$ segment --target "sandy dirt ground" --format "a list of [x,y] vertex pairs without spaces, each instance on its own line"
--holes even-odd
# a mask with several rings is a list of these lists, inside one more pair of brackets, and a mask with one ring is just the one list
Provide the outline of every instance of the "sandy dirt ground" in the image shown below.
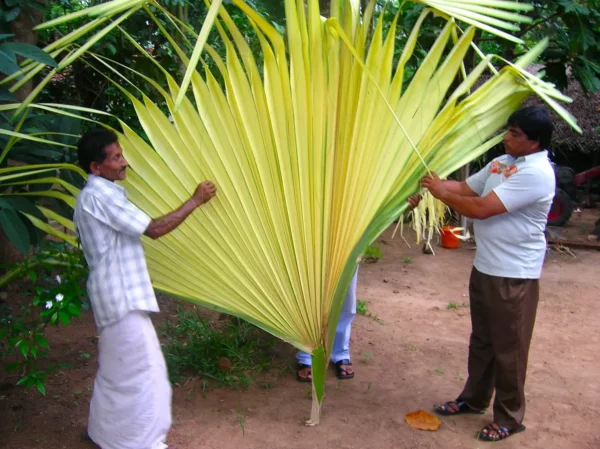
[[[302,424],[310,413],[309,385],[296,382],[292,371],[275,377],[269,389],[252,386],[248,390],[212,389],[200,394],[191,382],[174,388],[174,423],[168,442],[180,449],[243,449],[366,448],[378,449],[483,448],[491,445],[475,440],[476,431],[491,420],[491,413],[446,419],[437,433],[412,430],[404,420],[405,413],[420,409],[430,410],[434,403],[455,398],[465,383],[468,336],[470,332],[467,284],[474,253],[472,245],[464,244],[457,250],[436,249],[437,256],[424,255],[414,244],[410,250],[400,238],[391,239],[391,229],[379,239],[383,259],[360,268],[358,296],[383,323],[366,316],[357,315],[352,336],[352,355],[357,377],[340,383],[331,369],[328,375],[321,426],[309,429]],[[599,280],[600,252],[573,251],[575,256],[550,250],[545,265],[538,316],[531,349],[527,385],[526,431],[498,445],[506,449],[600,449],[600,438],[596,422],[600,414]],[[10,387],[10,379],[3,379],[0,394],[0,448],[21,449],[93,448],[78,437],[85,425],[96,363],[95,328],[89,314],[68,328],[49,332],[53,361],[72,363],[75,369],[58,371],[49,380],[47,396]],[[175,314],[175,301],[161,300],[163,311],[155,323]],[[294,352],[290,347],[282,356],[291,367]]]

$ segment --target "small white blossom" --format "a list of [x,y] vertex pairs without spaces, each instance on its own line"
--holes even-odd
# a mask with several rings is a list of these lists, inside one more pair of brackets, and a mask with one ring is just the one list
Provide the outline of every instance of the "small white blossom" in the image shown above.
[[51,302],[53,301],[46,301],[45,306],[46,309],[48,309],[52,308],[53,303]]
[[58,293],[55,297],[55,298],[57,302],[61,302],[64,298],[64,295],[60,293]]
[[55,278],[58,284],[62,283],[61,282],[61,279],[59,275],[58,274]]

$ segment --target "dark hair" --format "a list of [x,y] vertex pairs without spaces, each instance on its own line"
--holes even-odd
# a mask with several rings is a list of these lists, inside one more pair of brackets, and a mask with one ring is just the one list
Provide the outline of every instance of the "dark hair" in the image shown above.
[[93,161],[100,164],[106,159],[106,153],[105,148],[110,145],[118,141],[117,135],[112,131],[102,128],[98,128],[86,132],[79,141],[77,151],[79,164],[82,169],[88,173],[91,173],[90,166]]
[[525,134],[530,141],[538,141],[540,146],[540,150],[549,149],[554,128],[552,120],[546,109],[539,106],[530,106],[518,110],[511,115],[508,120],[508,125],[519,127]]

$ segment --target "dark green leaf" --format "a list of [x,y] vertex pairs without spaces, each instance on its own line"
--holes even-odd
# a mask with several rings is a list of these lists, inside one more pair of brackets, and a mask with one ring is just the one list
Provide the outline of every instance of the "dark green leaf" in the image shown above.
[[2,40],[16,36],[13,34],[0,34],[0,40]]
[[21,365],[21,362],[15,362],[13,363],[9,363],[4,366],[4,370],[7,372],[14,371],[18,369]]
[[39,390],[41,394],[45,396],[46,394],[46,390],[44,384],[39,380],[36,381],[36,386],[38,390]]
[[[85,180],[80,174],[76,173],[71,170],[60,170],[60,177],[74,186],[82,189],[85,183]],[[62,201],[58,201],[59,203],[64,204]],[[72,208],[70,213],[72,215]]]
[[[37,164],[56,163],[63,162],[64,153],[62,151],[53,149],[43,149],[43,146],[33,146],[29,149],[19,145],[16,145],[11,151],[11,158],[30,165]],[[51,175],[51,173],[45,173],[45,177]],[[25,181],[26,177],[21,180]]]
[[63,324],[68,325],[69,325],[71,320],[71,316],[67,313],[61,311],[60,313],[59,311],[59,319]]
[[67,308],[68,313],[72,316],[78,317],[81,315],[81,311],[79,307],[72,303],[70,303]]
[[[82,120],[74,118],[65,116],[58,116],[60,117],[55,117],[55,121],[53,123],[54,126],[60,133],[77,135],[81,134],[81,130]],[[78,138],[69,137],[63,136],[57,136],[57,141],[67,144],[77,144]],[[78,114],[75,110],[74,114]]]
[[584,66],[575,66],[573,73],[575,77],[581,84],[585,91],[594,93],[600,90],[600,80],[593,71]]
[[596,36],[593,30],[586,27],[582,27],[580,33],[575,38],[581,46],[584,52],[590,48],[595,47],[597,42],[596,40]]
[[21,2],[25,5],[43,12],[46,12],[48,6],[44,4],[39,1],[33,0],[16,0],[20,2]]
[[19,55],[24,57],[47,65],[51,67],[57,67],[56,61],[47,53],[41,49],[31,44],[11,42],[12,43],[6,43],[0,44],[0,51],[7,49]]
[[5,208],[14,210],[22,213],[26,213],[35,217],[45,222],[45,217],[41,212],[30,199],[25,197],[19,196],[4,196],[0,198],[0,208],[5,209]]
[[17,213],[12,209],[0,209],[0,225],[9,239],[19,250],[25,254],[28,253],[30,245],[30,235],[25,225]]
[[10,11],[5,12],[4,19],[6,22],[10,22],[17,18],[21,11],[21,7],[15,7],[9,10]]
[[18,342],[16,346],[21,352],[24,358],[27,358],[27,356],[29,352],[29,346],[27,342],[23,340],[22,340]]
[[14,95],[14,94],[10,92],[6,89],[0,88],[0,101],[15,102],[17,101],[17,99]]
[[[0,52],[0,72],[1,72],[7,75],[12,75],[12,74],[20,71],[20,68],[16,62],[16,60],[12,59],[4,52]],[[6,44],[1,44],[4,45]]]
[[38,345],[44,348],[49,349],[49,345],[46,338],[42,335],[38,333],[34,334],[34,336],[35,341]]
[[67,205],[61,200],[54,198],[50,199],[50,208],[56,213],[62,216],[71,220],[73,219],[73,209]]
[[51,114],[36,114],[30,112],[23,126],[25,128],[33,127],[37,128],[41,131],[47,131],[51,130],[53,121],[57,118]]
[[40,184],[36,183],[33,183],[29,185],[29,189],[28,190],[33,193],[34,192],[40,192],[47,191],[52,189],[52,184],[50,183],[45,184],[47,183]]
[[577,15],[588,15],[590,11],[586,6],[577,2],[577,1],[570,0],[568,1],[562,1],[560,2],[564,9],[566,13],[574,13]]
[[[46,234],[45,232],[38,228],[28,219],[22,217],[23,222],[29,234],[30,238],[30,244],[35,246],[39,244],[41,240],[45,238]],[[43,222],[47,222],[47,220],[44,216]]]

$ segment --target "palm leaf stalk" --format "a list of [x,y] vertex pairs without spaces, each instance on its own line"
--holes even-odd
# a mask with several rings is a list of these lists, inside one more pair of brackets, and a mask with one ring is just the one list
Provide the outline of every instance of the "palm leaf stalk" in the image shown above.
[[[516,41],[507,31],[515,31],[513,23],[529,20],[515,12],[531,9],[527,4],[498,0],[420,0],[426,6],[402,51],[398,64],[394,65],[396,20],[385,35],[381,16],[370,34],[375,1],[361,14],[358,0],[332,0],[330,19],[321,18],[316,0],[286,0],[286,38],[241,0],[233,0],[255,27],[264,63],[260,68],[245,39],[219,1],[212,2],[208,21],[198,35],[184,26],[179,28],[197,40],[191,59],[170,35],[166,36],[188,69],[181,85],[163,68],[164,80],[153,80],[96,56],[102,70],[131,100],[148,142],[121,121],[120,141],[132,169],[125,184],[133,202],[153,217],[163,215],[188,198],[200,180],[211,179],[219,186],[219,195],[171,234],[160,240],[143,240],[155,289],[246,319],[313,356],[313,405],[309,424],[319,424],[326,366],[341,308],[358,256],[405,210],[408,196],[419,189],[419,180],[430,170],[445,176],[487,151],[503,137],[495,135],[526,97],[536,92],[576,128],[574,120],[555,100],[569,101],[550,85],[524,72],[547,45],[544,41],[515,63],[493,71],[490,78],[473,92],[475,84],[497,58],[489,54],[468,74],[462,65],[477,27]],[[50,50],[81,56],[90,46],[73,46],[74,40],[86,36],[100,26],[142,9],[155,21],[149,4],[173,19],[156,1],[116,0],[88,10],[96,18]],[[409,84],[404,86],[405,68],[414,51],[423,21],[434,12],[448,21]],[[140,76],[152,82],[168,107],[169,116],[130,80]],[[224,59],[207,42],[208,30],[215,25],[227,50]],[[429,198],[428,227],[440,220],[440,211]],[[216,65],[216,74],[200,56],[203,48]],[[461,70],[466,75],[460,85],[451,91],[452,83]],[[87,39],[94,43],[105,34],[105,27]],[[41,26],[48,26],[72,20],[73,16],[66,16]],[[140,45],[127,36],[141,53],[153,60]],[[455,18],[472,26],[462,31]],[[30,72],[37,70],[33,62],[24,68]]]

